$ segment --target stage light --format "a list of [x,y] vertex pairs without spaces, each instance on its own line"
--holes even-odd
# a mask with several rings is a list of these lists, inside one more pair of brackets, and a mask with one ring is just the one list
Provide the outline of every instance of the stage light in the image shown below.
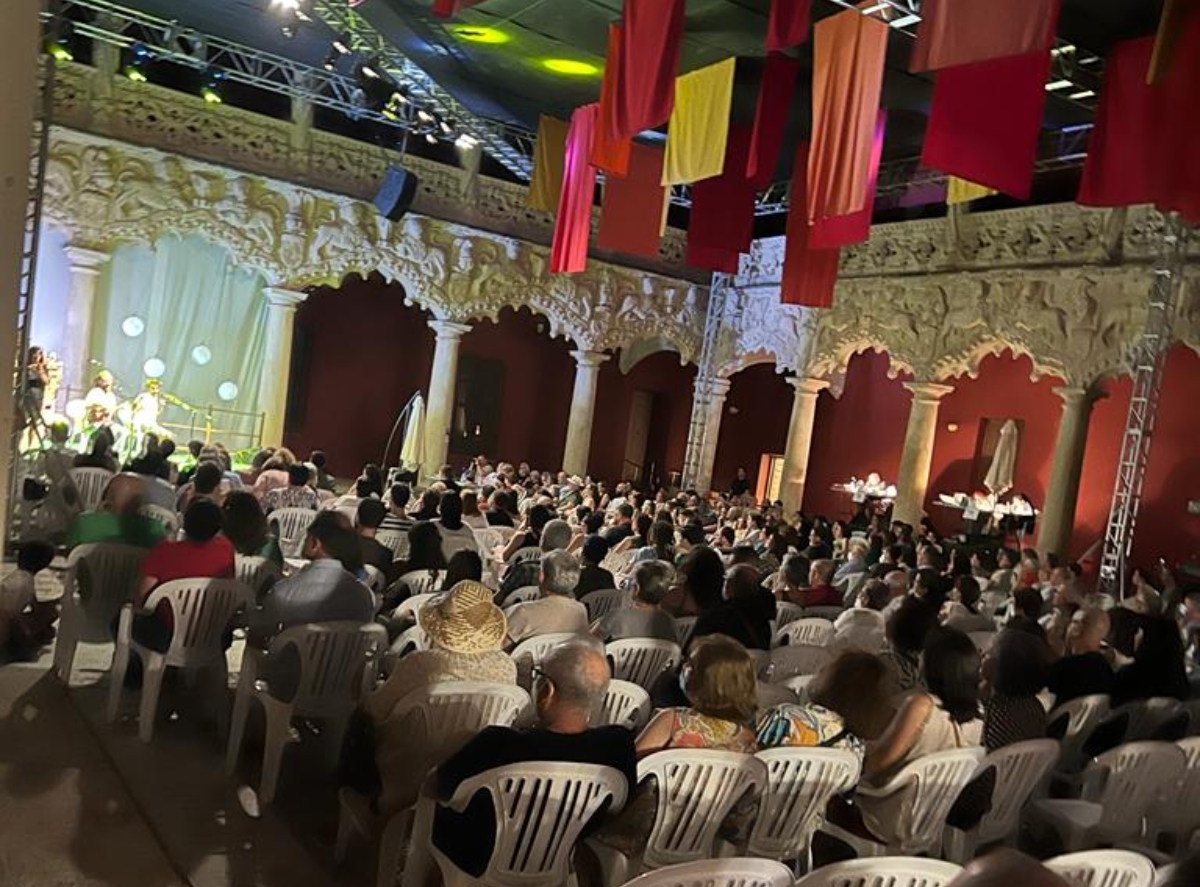
[[270,4],[272,9],[286,13],[295,13],[300,7],[300,0],[271,0]]
[[121,330],[128,338],[137,338],[144,332],[145,328],[144,320],[139,315],[129,315],[121,322]]
[[331,50],[324,59],[323,64],[323,68],[327,71],[331,72],[335,70],[339,56],[339,53],[335,50]]
[[453,128],[446,120],[442,120],[438,122],[439,127],[444,134],[448,135],[452,133]]
[[425,109],[420,109],[417,113],[418,118],[425,123],[429,123],[433,121],[433,115]]
[[139,65],[132,63],[124,68],[123,73],[126,78],[133,82],[143,83],[148,81],[146,75]]
[[220,86],[225,76],[223,72],[210,68],[206,75],[206,81],[201,90],[201,95],[205,102],[211,104],[221,104],[223,99],[220,93]]
[[1075,85],[1071,80],[1064,79],[1060,79],[1048,83],[1045,87],[1046,91],[1055,91],[1072,87]]
[[136,42],[130,46],[131,56],[130,62],[124,67],[122,73],[130,80],[134,82],[146,82],[147,78],[144,69],[145,65],[154,57],[152,53],[143,43]]
[[600,69],[596,64],[571,59],[551,58],[542,60],[542,66],[555,73],[573,76],[591,76],[600,73]]
[[230,380],[225,380],[218,386],[217,393],[219,398],[224,401],[232,401],[238,396],[239,390],[237,384]]
[[478,144],[478,140],[469,134],[464,133],[458,136],[455,142],[455,145],[462,150],[468,150],[472,149]]
[[343,35],[334,39],[332,43],[332,48],[341,55],[346,55],[351,53],[351,43],[348,35]]
[[48,53],[58,62],[72,62],[74,58],[71,43],[74,32],[74,23],[69,20],[62,19],[49,42],[47,48]]
[[378,67],[374,67],[378,64],[376,60],[372,60],[371,62],[362,64],[359,69],[360,74],[365,77],[373,79],[379,79],[380,75]]
[[1088,89],[1083,89],[1083,90],[1070,94],[1068,99],[1079,100],[1090,98],[1096,95],[1095,91]]
[[921,16],[914,14],[910,14],[896,19],[888,23],[893,29],[901,29],[920,22]]
[[150,379],[160,379],[165,374],[166,368],[165,364],[159,357],[151,357],[144,362],[143,367],[143,371],[146,377]]
[[192,361],[199,366],[204,366],[210,363],[212,358],[211,350],[206,345],[198,345],[193,348],[191,352]]
[[425,134],[425,138],[428,143],[432,145],[437,145],[437,137],[432,132],[428,132]]
[[509,34],[494,28],[468,25],[460,25],[451,28],[451,32],[461,39],[470,42],[485,44],[502,44],[508,42],[511,38]]

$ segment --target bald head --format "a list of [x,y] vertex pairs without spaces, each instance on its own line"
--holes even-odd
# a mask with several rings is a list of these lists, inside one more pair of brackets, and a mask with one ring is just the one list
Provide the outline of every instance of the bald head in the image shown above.
[[1068,653],[1077,654],[1100,651],[1111,630],[1111,620],[1109,614],[1103,609],[1090,607],[1076,611],[1067,630]]
[[115,476],[110,480],[104,492],[102,502],[102,510],[124,515],[136,514],[142,505],[144,490],[144,482],[142,478],[130,473],[123,473]]
[[1030,857],[1005,847],[969,862],[947,887],[1012,887],[1015,883],[1024,887],[1068,887],[1068,882]]
[[587,639],[580,639],[567,641],[554,647],[542,661],[541,668],[546,678],[553,686],[553,703],[555,707],[569,711],[589,713],[595,708],[607,690],[611,675],[608,662],[601,644]]
[[906,572],[902,570],[894,570],[889,572],[885,575],[884,580],[888,588],[891,598],[896,598],[901,597],[907,593],[908,589],[908,576]]

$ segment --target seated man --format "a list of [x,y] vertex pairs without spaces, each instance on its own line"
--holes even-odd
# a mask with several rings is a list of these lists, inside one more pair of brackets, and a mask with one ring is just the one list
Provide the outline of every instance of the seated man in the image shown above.
[[[785,592],[785,599],[802,607],[823,606],[843,606],[843,593],[831,585],[835,565],[833,560],[821,558],[812,562],[809,572],[807,588],[799,588],[789,585]],[[785,562],[785,571],[792,558]]]
[[510,648],[529,637],[553,633],[586,633],[588,629],[587,609],[574,598],[574,589],[578,583],[580,571],[578,559],[565,551],[555,550],[546,553],[541,558],[538,584],[542,598],[513,606],[508,613],[508,635]]
[[614,575],[600,565],[609,552],[609,545],[601,536],[591,535],[584,538],[581,553],[581,569],[579,582],[575,589],[575,597],[580,598],[593,591],[617,588]]
[[388,498],[388,511],[379,529],[406,534],[413,524],[413,520],[408,516],[407,509],[411,496],[411,489],[407,483],[395,483],[390,488]]
[[266,513],[282,508],[304,508],[316,511],[320,505],[320,499],[315,489],[309,485],[311,477],[310,469],[303,463],[295,463],[287,467],[288,479],[288,486],[273,489],[266,493],[263,499],[263,506]]
[[[435,771],[433,778],[438,798],[448,800],[465,780],[494,768],[521,762],[564,762],[609,766],[625,776],[628,798],[637,784],[637,761],[632,732],[616,725],[590,727],[591,716],[607,689],[611,673],[602,649],[591,641],[579,640],[558,645],[542,660],[533,691],[539,726],[526,732],[506,727],[487,727]],[[461,814],[439,806],[432,820],[432,843],[467,874],[477,878],[484,873],[496,840],[496,826],[491,798],[485,793],[477,793]],[[419,814],[413,846],[420,847],[429,826],[427,808]]]
[[386,515],[386,508],[381,501],[373,499],[363,499],[358,506],[356,514],[356,528],[364,564],[374,566],[382,572],[389,582],[399,577],[390,575],[394,570],[394,557],[392,549],[377,540],[376,535]]
[[614,546],[628,537],[634,534],[633,520],[634,514],[634,507],[626,501],[618,504],[614,507],[610,505],[610,509],[615,515],[613,525],[601,534],[610,546]]
[[140,514],[144,486],[142,478],[132,474],[118,474],[110,480],[104,492],[98,511],[82,513],[75,518],[68,532],[66,544],[68,549],[84,544],[109,542],[152,548],[165,537],[165,528],[161,522]]
[[729,569],[724,583],[722,604],[705,610],[698,616],[693,633],[693,639],[713,634],[722,634],[732,638],[748,649],[769,650],[771,640],[771,620],[776,617],[776,601],[773,595],[761,586],[761,577],[757,570],[747,564],[739,564]]
[[851,538],[847,544],[847,561],[837,569],[833,577],[832,584],[836,584],[856,574],[866,572],[867,568],[866,558],[869,546],[865,540],[860,538]]
[[859,590],[854,607],[843,612],[834,623],[834,645],[840,648],[854,648],[873,653],[884,647],[886,622],[882,611],[890,600],[891,591],[883,580],[870,580]]
[[217,461],[206,460],[198,463],[189,483],[181,489],[177,502],[177,510],[181,513],[185,512],[192,501],[198,498],[209,499],[220,505],[223,500],[223,492],[221,488],[224,475],[221,466]]
[[677,642],[678,636],[673,617],[662,609],[660,605],[674,580],[675,572],[672,565],[660,560],[651,560],[639,565],[634,574],[634,588],[631,605],[617,608],[598,620],[591,631],[604,642],[629,638],[649,638]]
[[1074,613],[1066,632],[1066,654],[1051,666],[1047,682],[1048,689],[1055,694],[1055,706],[1085,695],[1111,694],[1115,674],[1102,649],[1110,631],[1111,621],[1108,612],[1098,608],[1081,608]]
[[[530,557],[509,566],[504,575],[497,601],[501,604],[507,596],[517,589],[538,584],[538,577],[541,569],[539,559]],[[556,551],[565,551],[573,536],[570,526],[565,520],[554,519],[545,523],[540,531],[540,548],[543,555]]]

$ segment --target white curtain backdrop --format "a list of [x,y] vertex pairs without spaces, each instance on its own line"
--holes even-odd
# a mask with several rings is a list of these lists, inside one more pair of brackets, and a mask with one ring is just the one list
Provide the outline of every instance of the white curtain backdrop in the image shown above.
[[[260,274],[234,265],[227,249],[197,236],[167,235],[152,247],[133,245],[116,248],[99,289],[92,333],[92,358],[113,373],[119,382],[121,400],[131,399],[145,384],[147,361],[162,361],[162,390],[203,411],[209,406],[257,413],[260,375],[264,356],[267,304],[262,292],[265,282]],[[254,421],[215,413],[215,437],[233,449],[250,446]],[[159,420],[165,424],[188,425],[189,413],[178,406],[167,406]],[[198,415],[196,437],[203,438],[204,417]],[[187,430],[172,429],[177,439],[187,438]],[[93,365],[89,377],[102,367]]]

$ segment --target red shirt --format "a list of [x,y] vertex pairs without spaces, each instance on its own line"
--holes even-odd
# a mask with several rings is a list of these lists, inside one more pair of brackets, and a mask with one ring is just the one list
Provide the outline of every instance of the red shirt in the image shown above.
[[[234,545],[225,537],[219,534],[207,542],[181,541],[162,541],[151,550],[142,564],[142,576],[156,579],[156,586],[172,580],[197,577],[214,578],[234,578],[236,574]],[[168,624],[174,624],[167,606],[160,606],[156,614]]]
[[843,593],[831,585],[819,585],[797,592],[797,603],[804,607],[823,606],[835,606],[840,607],[844,605]]

